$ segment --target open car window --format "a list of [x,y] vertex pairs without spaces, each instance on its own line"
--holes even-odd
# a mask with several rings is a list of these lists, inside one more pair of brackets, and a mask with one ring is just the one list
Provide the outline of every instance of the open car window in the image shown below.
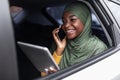
[[[98,37],[109,46],[109,43],[107,39],[104,31],[101,24],[100,23],[100,22],[97,18],[97,17],[93,11],[91,9],[92,22],[91,26],[92,24],[92,33]],[[63,24],[62,19],[63,11],[65,7],[65,5],[61,5],[63,6],[51,6],[53,7],[49,6],[51,7],[46,7],[46,11],[48,14],[49,15],[60,25]]]
[[[105,25],[102,25],[104,24],[100,21],[99,17],[101,16],[97,17],[99,16],[95,13],[93,12],[95,12],[94,10],[91,14],[92,18],[92,26],[93,34],[99,37],[102,41],[106,43],[108,47],[113,47],[113,45],[111,41],[112,39],[113,41],[113,39],[106,37],[106,34],[107,32],[107,36],[112,36],[108,34],[107,31],[106,29],[105,31]],[[52,16],[52,18],[53,18],[57,21],[59,25],[63,23],[62,22],[61,16],[63,15],[61,15],[64,8],[63,7],[65,6],[58,6],[56,7],[47,7],[46,10],[48,14]],[[69,70],[74,69],[72,68],[74,67],[75,70],[76,67],[75,66],[72,67],[70,67],[68,69]],[[79,62],[78,65],[76,63],[77,68],[78,68]],[[97,56],[96,59],[100,57],[98,56]],[[105,52],[101,52],[104,53],[105,55]],[[59,72],[62,73],[62,72],[63,71]],[[108,40],[109,38],[109,42]],[[87,61],[89,61],[88,59]],[[67,72],[66,73],[67,76]],[[87,65],[87,62],[86,63]],[[66,70],[67,71],[67,69]]]
[[[51,18],[54,18],[58,23],[59,24],[61,25],[62,23],[62,18],[61,20],[63,13],[63,12],[65,5],[61,6],[49,7],[46,8],[46,12],[51,16],[53,17]],[[91,13],[92,19],[92,21],[93,25],[97,25],[100,26],[100,24],[94,13]]]

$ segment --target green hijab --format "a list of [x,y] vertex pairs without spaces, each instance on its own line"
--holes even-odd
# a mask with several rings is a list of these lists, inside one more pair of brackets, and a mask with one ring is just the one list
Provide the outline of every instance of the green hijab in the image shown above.
[[69,66],[82,61],[93,56],[94,55],[99,53],[105,50],[106,48],[107,50],[107,46],[99,39],[95,36],[92,35],[91,30],[91,17],[89,8],[83,3],[80,3],[76,2],[78,3],[73,3],[69,5],[65,8],[64,12],[69,12],[73,14],[79,18],[82,22],[84,26],[83,32],[76,38],[71,40],[67,40],[67,43],[63,53],[63,56],[61,60],[59,65],[61,69],[65,68]]

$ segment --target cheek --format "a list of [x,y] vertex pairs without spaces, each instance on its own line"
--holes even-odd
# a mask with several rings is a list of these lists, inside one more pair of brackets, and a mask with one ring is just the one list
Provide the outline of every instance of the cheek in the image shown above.
[[83,27],[81,25],[78,29],[77,27],[77,34],[80,35],[83,31]]
[[76,25],[76,29],[75,34],[72,35],[72,38],[76,38],[77,37],[82,33],[84,28],[82,24],[81,25],[80,23]]
[[80,35],[83,31],[84,27],[82,23],[80,22],[77,26],[76,30],[77,28],[77,34]]

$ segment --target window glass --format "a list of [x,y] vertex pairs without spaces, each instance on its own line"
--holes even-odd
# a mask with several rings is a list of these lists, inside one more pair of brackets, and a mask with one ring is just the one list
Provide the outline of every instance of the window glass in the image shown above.
[[[112,0],[107,2],[108,4],[109,9],[110,9],[113,14],[113,15],[118,22],[120,22],[120,1],[118,0],[114,1]],[[119,24],[120,26],[120,23],[118,23]]]
[[[101,44],[105,45],[103,46],[105,47],[101,46],[104,48],[106,47],[107,50],[106,44],[107,46],[108,44],[108,42],[103,30],[95,14],[91,11],[91,14],[90,12],[92,19],[92,30],[91,32],[91,29],[89,29],[86,28],[86,24],[83,26],[85,27],[83,31],[83,34],[84,34],[84,31],[86,35],[86,33],[90,31],[90,35],[91,33],[92,32],[93,36],[92,34],[90,37],[93,37],[95,41],[95,38],[96,40],[101,39],[100,43]],[[65,47],[65,51],[63,51],[63,55],[65,53],[64,57],[61,59],[64,60],[66,60],[65,63],[65,65],[69,65],[73,65],[71,63],[69,64],[69,61],[68,60],[71,60],[77,59],[75,61],[78,62],[79,61],[76,61],[77,60],[82,57],[77,58],[79,57],[77,57],[79,54],[76,55],[76,54],[75,55],[75,57],[74,54],[71,53],[76,53],[77,53],[78,50],[78,52],[79,53],[78,48],[76,48],[77,50],[75,50],[75,48],[72,49],[72,48],[74,44],[71,43],[72,41],[70,38],[71,41],[70,44],[68,40],[67,44],[69,44]],[[84,27],[78,24],[77,22],[75,25],[73,21],[73,24],[71,20],[71,22],[68,21],[72,19],[67,18],[72,16],[69,15],[71,14],[66,14],[65,13],[64,18],[66,22],[62,25],[64,26],[62,26],[66,33],[67,39],[68,37],[67,41],[69,38],[69,34],[73,34],[76,29],[76,32],[78,28],[78,31],[80,27]],[[50,7],[46,8],[47,13],[55,20],[60,24],[58,25],[62,24],[62,18],[61,20],[63,13],[63,11],[65,6],[58,6],[56,7]],[[87,18],[86,21],[86,23],[88,23],[87,27],[90,27],[91,28],[91,22],[87,22],[87,20],[90,18],[85,16],[83,16]],[[96,48],[97,47],[98,47],[100,46],[96,45],[97,44],[100,42],[98,41],[97,41],[98,43],[96,43],[95,42]],[[97,49],[99,48],[97,48],[96,49],[95,52],[90,52],[92,53],[96,54],[94,53],[97,52],[96,50],[98,49],[98,50],[102,48]],[[67,27],[67,23],[69,24],[70,28],[64,28]],[[70,56],[71,59],[67,59],[65,58],[67,57]],[[78,41],[78,38],[82,38],[81,39],[84,37],[78,37],[77,38]],[[61,66],[65,66],[63,65],[61,64],[62,62],[61,60],[61,63],[60,64]],[[82,53],[82,49],[81,48],[80,53]],[[68,54],[69,53],[70,55],[66,56],[66,54]],[[74,26],[74,28],[71,28],[71,26]],[[78,46],[82,47],[81,46],[81,45],[78,44]],[[86,49],[86,50],[89,48],[85,48],[83,51]],[[97,38],[94,37],[96,36],[99,38]],[[76,37],[74,38],[72,39],[74,40]],[[101,43],[102,41],[105,43]],[[94,49],[90,49],[88,50],[92,50]],[[73,59],[71,58],[73,57],[75,58]],[[76,10],[79,9],[78,7]],[[79,18],[78,16],[77,20]],[[85,30],[87,29],[87,32],[86,31]],[[86,39],[86,41],[85,44],[87,41]],[[81,35],[83,36],[85,36],[83,35]],[[83,53],[85,53],[84,51]],[[87,35],[89,36],[88,34]],[[91,47],[91,44],[90,45]]]
[[[98,37],[108,45],[109,45],[103,30],[100,23],[97,18],[95,14],[92,12],[91,11],[92,21],[92,33]],[[63,6],[57,6],[53,7],[55,6],[49,7],[47,7],[46,10],[49,15],[54,19],[55,19],[60,26],[62,23],[62,18],[63,12],[65,5],[61,5]]]
[[62,19],[62,14],[65,6],[63,5],[64,6],[53,7],[49,7],[46,9],[50,16],[51,16],[59,23],[57,24],[62,24],[62,20],[61,17]]
[[54,25],[40,12],[33,12],[28,14],[29,17],[27,17],[27,20],[33,23],[35,23],[40,24],[45,26],[48,25]]
[[[63,12],[65,5],[61,6],[53,7],[48,7],[46,10],[51,17],[52,15],[52,19],[53,17],[58,23],[60,26],[62,23],[62,18],[61,20]],[[91,14],[92,18],[92,25],[100,25],[100,24],[95,15],[93,13]]]

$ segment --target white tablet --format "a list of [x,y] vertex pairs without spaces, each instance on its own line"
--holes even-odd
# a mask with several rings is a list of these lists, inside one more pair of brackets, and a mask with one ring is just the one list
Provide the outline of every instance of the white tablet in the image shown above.
[[48,68],[53,67],[58,70],[59,70],[59,68],[55,61],[54,60],[50,52],[47,47],[39,46],[27,43],[21,42],[17,42],[21,49],[28,58],[37,69],[38,70],[41,72],[46,71]]

